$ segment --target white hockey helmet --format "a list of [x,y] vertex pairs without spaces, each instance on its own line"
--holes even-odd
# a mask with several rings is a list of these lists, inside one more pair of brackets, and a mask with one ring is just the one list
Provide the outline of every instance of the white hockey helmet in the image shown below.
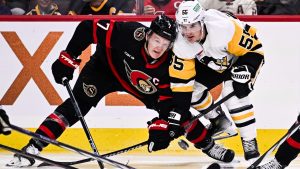
[[198,0],[191,0],[189,1],[182,1],[177,10],[175,15],[176,19],[176,22],[179,24],[190,24],[198,22],[203,20],[204,14],[204,10],[200,3],[199,4]]

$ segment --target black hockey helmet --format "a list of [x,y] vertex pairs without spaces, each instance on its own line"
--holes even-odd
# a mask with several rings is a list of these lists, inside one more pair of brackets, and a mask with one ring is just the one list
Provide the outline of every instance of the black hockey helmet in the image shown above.
[[151,22],[150,28],[151,30],[152,31],[160,36],[165,38],[171,41],[172,42],[174,42],[176,38],[177,34],[176,27],[176,22],[172,19],[163,14],[158,16]]

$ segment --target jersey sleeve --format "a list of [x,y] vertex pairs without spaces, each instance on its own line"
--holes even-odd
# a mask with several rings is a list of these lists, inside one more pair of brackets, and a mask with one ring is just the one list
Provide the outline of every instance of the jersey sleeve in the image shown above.
[[169,68],[170,77],[171,85],[171,89],[173,93],[173,101],[178,112],[181,112],[188,111],[190,107],[192,95],[196,72],[195,67],[195,60],[194,58],[190,58],[184,59],[180,58],[174,54],[172,57],[172,62]]
[[251,65],[253,68],[258,69],[263,61],[264,59],[264,55],[262,43],[261,43],[256,34],[256,29],[248,24],[244,24],[244,27],[243,27],[235,21],[233,19],[234,29],[234,33],[232,38],[229,42],[227,51],[233,55],[238,57],[237,63],[240,64],[244,64]]
[[93,21],[91,20],[85,20],[81,22],[80,22],[78,26],[77,26],[73,35],[67,46],[66,51],[73,56],[77,57],[77,56],[81,55],[81,52],[87,48],[92,42],[93,44]]
[[[115,22],[111,20],[85,20],[81,22],[80,22],[67,46],[66,51],[73,56],[79,56],[83,50],[85,50],[89,45],[94,43],[95,44],[105,46],[112,44],[110,42],[115,39],[113,39],[113,34],[117,35],[114,37],[118,37],[118,33],[120,29],[120,28],[119,24],[122,22]],[[119,39],[114,40],[118,41]]]
[[191,43],[187,42],[181,34],[179,34],[175,42],[172,50],[173,54],[172,57],[172,61],[169,67],[169,72],[171,79],[171,89],[173,93],[173,98],[176,109],[180,109],[179,111],[185,111],[189,110],[191,103],[192,94],[195,80],[196,73],[195,60],[196,58],[203,50],[200,44],[196,43]]
[[172,101],[173,97],[172,92],[170,86],[170,78],[168,74],[165,74],[167,75],[163,78],[161,80],[158,86],[159,96],[158,102],[158,106],[159,114],[160,118],[167,120],[168,116],[169,116],[169,112],[174,108],[173,99]]

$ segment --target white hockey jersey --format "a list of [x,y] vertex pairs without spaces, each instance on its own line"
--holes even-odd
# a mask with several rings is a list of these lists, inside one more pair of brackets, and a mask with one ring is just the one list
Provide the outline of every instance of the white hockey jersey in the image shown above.
[[169,69],[171,80],[171,87],[174,92],[192,92],[193,90],[194,80],[196,72],[194,58],[197,58],[201,63],[218,72],[221,73],[228,69],[234,64],[238,57],[243,56],[248,53],[255,55],[256,52],[259,56],[263,55],[262,46],[256,35],[256,29],[245,23],[237,19],[231,17],[219,11],[212,9],[205,11],[204,18],[204,22],[207,33],[203,44],[196,43],[192,44],[187,41],[179,34],[177,39],[174,44],[173,51],[174,52],[173,61]]
[[198,0],[203,7],[203,8],[208,9],[215,9],[224,12],[230,12],[234,14],[247,15],[257,15],[257,8],[256,4],[254,0]]
[[245,23],[237,19],[235,19],[223,13],[213,9],[205,11],[204,22],[207,33],[205,40],[202,45],[204,51],[196,57],[199,61],[214,70],[221,73],[230,67],[236,61],[238,57],[242,56],[249,52],[253,53],[257,53],[263,56],[263,51],[261,42],[258,39],[256,35],[256,29]]

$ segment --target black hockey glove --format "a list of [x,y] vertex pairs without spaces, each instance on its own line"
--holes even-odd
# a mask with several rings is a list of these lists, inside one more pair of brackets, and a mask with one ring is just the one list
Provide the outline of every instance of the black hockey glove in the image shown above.
[[8,135],[11,134],[11,130],[10,125],[9,118],[6,113],[3,109],[0,109],[0,134]]
[[173,139],[175,139],[179,137],[184,134],[184,130],[183,129],[180,125],[180,123],[181,115],[179,113],[172,111],[169,114],[168,120],[169,124],[169,125],[168,129],[170,137]]
[[52,71],[55,81],[59,84],[63,84],[62,80],[65,76],[68,80],[72,80],[74,71],[79,65],[81,61],[80,59],[76,59],[70,56],[67,52],[63,51],[60,54],[59,58],[52,64]]
[[148,150],[149,152],[161,150],[167,148],[172,140],[172,139],[169,134],[168,128],[169,124],[167,121],[160,119],[156,117],[157,118],[155,118],[148,122],[149,139],[148,140]]
[[253,89],[253,84],[251,80],[251,78],[254,73],[254,69],[250,66],[246,65],[241,65],[243,66],[232,67],[231,72],[231,78],[233,79],[233,83],[232,83],[235,94],[239,99],[243,98],[249,95],[250,93]]

